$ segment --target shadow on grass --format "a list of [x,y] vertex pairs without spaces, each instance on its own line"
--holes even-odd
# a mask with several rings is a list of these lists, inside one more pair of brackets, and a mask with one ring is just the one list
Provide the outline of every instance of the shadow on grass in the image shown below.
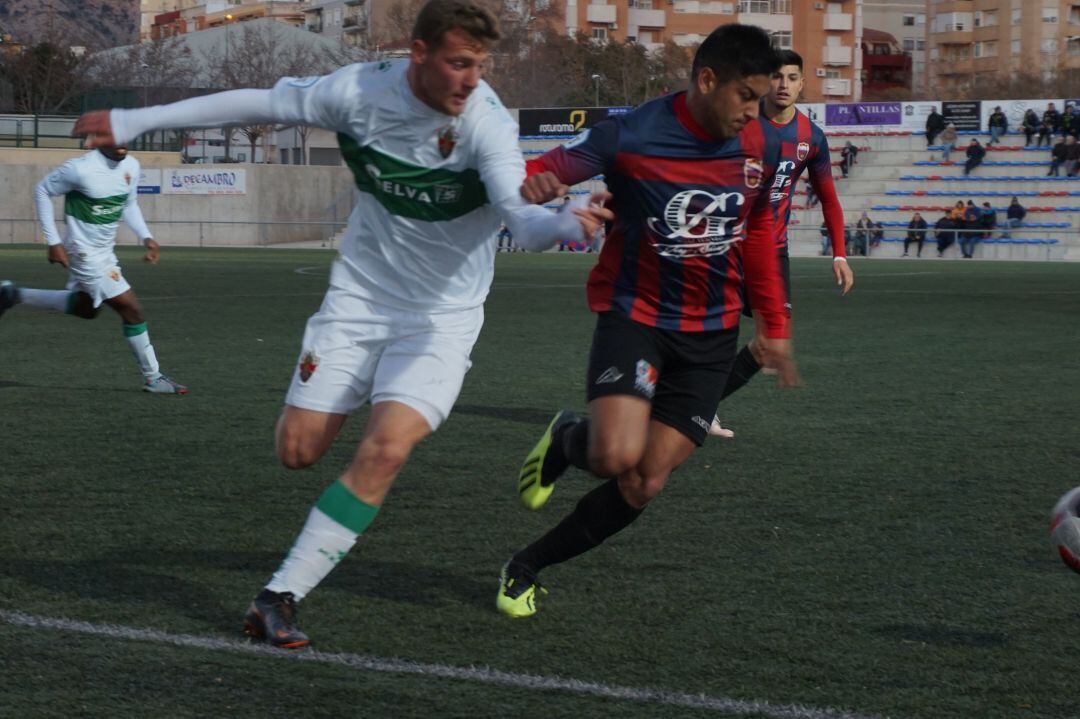
[[[136,604],[144,609],[159,607],[166,613],[177,613],[225,632],[235,631],[245,607],[219,601],[254,572],[260,577],[250,587],[251,597],[256,594],[285,556],[277,552],[173,552],[139,549],[106,557],[79,561],[42,561],[14,560],[0,561],[0,573],[61,596],[75,594],[82,599],[111,602],[116,605]],[[475,577],[438,567],[417,565],[403,561],[373,560],[359,556],[333,571],[322,585],[325,589],[359,598],[365,597],[414,605],[430,609],[457,604],[487,603],[492,590],[491,577]],[[237,572],[236,581],[228,580],[227,587],[209,585],[211,580],[198,576],[206,570],[217,572]]]
[[1010,642],[1006,634],[998,632],[982,632],[937,625],[900,624],[880,627],[874,631],[882,635],[903,641],[921,643],[939,646],[957,646],[977,648],[998,648],[1006,646]]

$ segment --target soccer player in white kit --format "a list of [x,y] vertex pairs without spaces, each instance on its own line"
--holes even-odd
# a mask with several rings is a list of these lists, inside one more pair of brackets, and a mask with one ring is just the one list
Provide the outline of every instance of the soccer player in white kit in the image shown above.
[[340,148],[360,191],[321,309],[308,320],[299,359],[276,431],[277,454],[286,467],[299,468],[314,464],[329,448],[348,415],[369,400],[373,408],[351,465],[319,498],[285,560],[245,615],[245,632],[281,648],[307,646],[309,639],[296,625],[296,604],[331,571],[375,518],[392,483],[415,445],[445,421],[460,391],[483,319],[483,304],[492,280],[496,233],[504,221],[519,246],[535,250],[589,237],[613,214],[598,205],[607,194],[556,213],[525,202],[519,192],[526,175],[515,123],[481,75],[490,44],[499,37],[494,17],[473,0],[430,0],[418,14],[408,60],[350,65],[326,77],[281,79],[272,90],[237,90],[150,109],[90,113],[79,120],[75,133],[96,136],[89,141],[122,142],[150,129],[272,123],[313,125],[338,132]]
[[[122,274],[114,251],[119,222],[123,219],[147,249],[144,260],[156,265],[160,256],[160,246],[153,238],[137,204],[137,190],[140,164],[121,146],[104,146],[68,161],[45,177],[35,188],[35,206],[42,233],[48,245],[48,261],[68,268],[69,278],[66,290],[48,290],[19,287],[8,281],[0,282],[0,315],[18,303],[55,310],[87,319],[95,318],[101,305],[106,304],[119,314],[123,323],[123,332],[144,377],[144,390],[158,394],[187,394],[187,388],[162,374],[150,339],[144,314],[137,297]],[[62,239],[56,230],[52,197],[63,196],[66,231]]]

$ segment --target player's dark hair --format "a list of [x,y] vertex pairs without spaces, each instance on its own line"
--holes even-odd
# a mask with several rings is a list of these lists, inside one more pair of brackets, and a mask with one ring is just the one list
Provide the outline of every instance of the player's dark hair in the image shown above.
[[718,27],[704,40],[695,53],[692,69],[692,78],[696,78],[701,69],[708,67],[712,70],[721,84],[734,79],[757,75],[769,76],[781,66],[778,54],[772,45],[770,36],[760,27],[741,24],[729,24]]
[[803,70],[803,58],[796,52],[789,49],[786,49],[777,51],[780,67],[793,65],[798,67],[801,73]]
[[486,47],[500,39],[501,35],[496,18],[488,9],[471,0],[428,0],[421,9],[413,27],[411,40],[421,39],[429,48],[435,49],[441,44],[447,32],[458,28]]

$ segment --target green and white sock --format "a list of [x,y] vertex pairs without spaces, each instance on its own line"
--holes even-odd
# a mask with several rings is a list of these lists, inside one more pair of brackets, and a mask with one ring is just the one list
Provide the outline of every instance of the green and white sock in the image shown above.
[[144,378],[148,381],[154,380],[161,376],[158,363],[154,349],[150,341],[147,324],[143,322],[136,324],[123,324],[123,331],[129,345],[138,363]]
[[291,592],[297,600],[301,599],[320,583],[351,549],[357,538],[371,523],[379,511],[379,507],[367,504],[357,497],[338,480],[325,491],[310,512],[306,523],[287,556],[265,588],[275,592]]
[[45,290],[20,287],[18,291],[21,303],[31,306],[71,314],[76,293],[65,290]]

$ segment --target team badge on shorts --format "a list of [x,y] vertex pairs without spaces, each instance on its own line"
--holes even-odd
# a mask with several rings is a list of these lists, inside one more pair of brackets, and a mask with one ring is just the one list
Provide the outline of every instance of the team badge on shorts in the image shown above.
[[438,136],[438,148],[440,153],[443,158],[449,157],[456,145],[458,139],[458,135],[456,129],[452,125],[448,125],[440,129]]
[[752,190],[760,186],[764,172],[763,166],[761,160],[754,158],[746,158],[744,162],[744,178],[746,186]]
[[644,394],[647,398],[652,399],[654,395],[658,378],[658,373],[654,366],[642,358],[636,365],[636,369],[635,388]]
[[317,369],[319,359],[312,350],[307,350],[304,353],[298,366],[299,374],[301,382],[306,383]]
[[799,142],[796,149],[796,156],[798,161],[801,162],[807,159],[809,153],[810,147],[808,142]]
[[109,270],[108,275],[112,282],[119,282],[121,277],[120,270],[114,267]]

